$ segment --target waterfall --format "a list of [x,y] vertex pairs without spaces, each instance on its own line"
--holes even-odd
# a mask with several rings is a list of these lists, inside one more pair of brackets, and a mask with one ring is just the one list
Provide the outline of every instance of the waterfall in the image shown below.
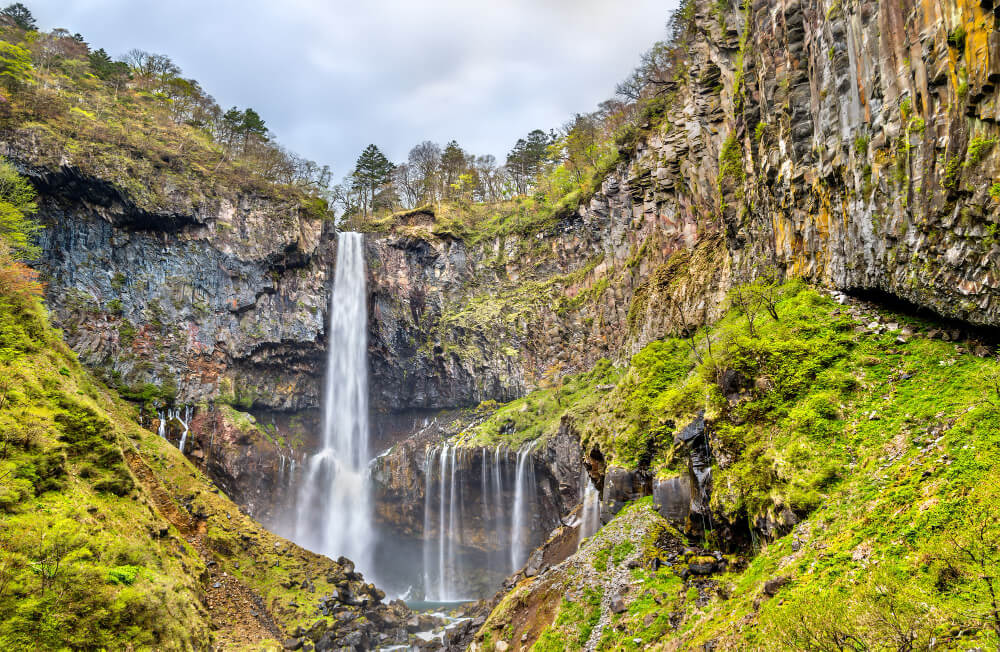
[[[423,579],[425,600],[446,602],[460,601],[474,594],[475,588],[472,567],[482,568],[495,576],[503,577],[521,568],[533,546],[538,507],[533,442],[517,452],[516,457],[504,447],[471,449],[445,443],[427,448],[423,464],[425,483],[423,526]],[[476,531],[477,524],[491,541],[488,553],[480,557],[482,566],[470,561],[476,559],[476,539],[468,536],[469,530]],[[509,500],[507,492],[513,489],[514,501]],[[480,496],[474,495],[478,483]]]
[[[461,600],[459,583],[463,578],[461,560],[456,544],[461,545],[462,519],[463,508],[461,491],[458,485],[457,457],[458,453],[456,447],[445,445],[428,449],[424,461],[425,486],[423,551],[425,599],[444,602]],[[432,507],[436,502],[438,511],[437,528],[437,541],[433,543],[430,533],[432,529]],[[436,546],[436,564],[434,559]]]
[[189,431],[189,424],[191,417],[191,410],[190,406],[185,406],[184,419],[180,419],[179,410],[174,417],[180,422],[183,427],[183,430],[178,447],[182,454],[184,452],[185,444]]
[[334,285],[331,297],[321,450],[308,459],[297,502],[295,540],[308,548],[334,558],[345,554],[372,581],[371,553],[374,537],[370,504],[368,427],[366,267],[363,236],[358,233],[339,233]]
[[585,483],[585,487],[578,529],[578,548],[585,539],[593,535],[600,527],[600,494],[586,471],[583,475],[582,482]]
[[423,579],[425,599],[430,600],[432,583],[431,571],[432,561],[432,550],[430,541],[431,523],[431,510],[433,491],[433,480],[432,471],[434,463],[436,449],[430,449],[425,452],[424,468],[425,488],[423,531]]
[[158,430],[158,435],[162,438],[166,439],[166,430],[167,418],[163,411],[158,410],[157,413],[159,419]]
[[518,451],[515,478],[515,495],[511,528],[511,545],[510,549],[512,570],[519,569],[527,559],[527,540],[531,533],[531,526],[530,521],[531,511],[529,507],[533,506],[535,501],[535,474],[533,458],[531,454],[532,443]]
[[[450,586],[455,587],[456,579],[462,577],[460,558],[456,553],[456,538],[459,546],[462,542],[462,524],[461,515],[458,513],[462,505],[462,496],[456,492],[456,459],[457,447],[452,447],[450,451],[450,477],[449,524],[448,531],[450,535],[448,538],[450,567]],[[454,594],[450,594],[449,599],[457,599]]]
[[[503,458],[501,456],[502,450],[502,446],[498,445],[494,454],[494,462],[492,471],[494,491],[493,496],[494,500],[495,530],[498,533],[505,531],[505,523],[503,505],[503,476],[501,462]],[[486,451],[484,451],[484,461],[485,459]]]

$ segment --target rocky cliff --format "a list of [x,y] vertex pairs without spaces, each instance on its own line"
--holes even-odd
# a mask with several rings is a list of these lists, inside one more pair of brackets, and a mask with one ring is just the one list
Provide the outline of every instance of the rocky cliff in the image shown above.
[[623,160],[588,201],[541,230],[455,237],[429,211],[400,220],[391,233],[372,238],[374,384],[382,407],[438,407],[514,396],[552,376],[589,367],[599,356],[621,361],[649,341],[716,317],[726,290],[734,283],[770,271],[846,291],[890,295],[945,316],[985,325],[998,324],[1000,187],[997,183],[997,82],[1000,78],[1000,38],[991,2],[932,1],[908,4],[860,0],[760,0],[744,3],[693,2],[689,8],[688,59],[678,66],[676,79],[665,88],[663,104],[623,148]]
[[[623,160],[590,199],[541,228],[470,236],[441,230],[433,210],[418,211],[369,236],[372,385],[374,408],[385,411],[464,406],[487,399],[510,400],[552,376],[589,367],[597,357],[624,358],[669,331],[713,318],[728,286],[770,268],[844,290],[885,292],[948,316],[980,324],[997,324],[996,225],[996,81],[1000,76],[1000,39],[989,3],[923,2],[909,7],[876,1],[760,0],[749,4],[692,3],[689,55],[661,106],[623,148]],[[215,190],[200,198],[179,192],[167,206],[139,208],[116,186],[63,169],[36,167],[29,144],[9,143],[4,153],[20,161],[43,191],[44,260],[54,315],[84,359],[135,390],[148,382],[173,390],[181,404],[223,398],[247,406],[293,410],[317,404],[332,242],[329,225],[308,218],[294,202]]]

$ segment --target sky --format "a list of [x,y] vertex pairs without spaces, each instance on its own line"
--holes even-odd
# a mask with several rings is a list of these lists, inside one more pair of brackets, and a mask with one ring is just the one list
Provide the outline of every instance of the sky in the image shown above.
[[282,146],[332,168],[337,177],[348,173],[361,150],[369,143],[377,144],[394,162],[403,161],[412,146],[426,139],[443,144],[454,139],[470,153],[495,155],[501,163],[515,141],[533,129],[559,128],[575,114],[592,111],[636,65],[642,52],[665,35],[667,18],[678,0],[273,0],[24,0],[43,31],[59,27],[82,34],[93,48],[104,47],[114,58],[133,48],[169,55],[188,77],[198,80],[224,109],[234,105],[257,109]]

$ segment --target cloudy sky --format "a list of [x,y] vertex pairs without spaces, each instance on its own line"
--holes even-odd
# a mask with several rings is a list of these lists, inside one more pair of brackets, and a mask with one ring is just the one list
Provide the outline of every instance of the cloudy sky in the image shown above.
[[664,35],[667,17],[677,0],[273,0],[25,0],[43,30],[61,27],[83,34],[89,43],[118,57],[132,47],[168,55],[225,107],[236,105],[257,108],[284,146],[321,163],[330,164],[338,177],[348,172],[361,148],[374,141],[395,161],[403,160],[411,146],[427,138],[443,143],[453,138],[476,154],[492,153],[502,160],[515,140],[534,128],[557,128],[576,112],[592,111],[634,66],[642,52]]

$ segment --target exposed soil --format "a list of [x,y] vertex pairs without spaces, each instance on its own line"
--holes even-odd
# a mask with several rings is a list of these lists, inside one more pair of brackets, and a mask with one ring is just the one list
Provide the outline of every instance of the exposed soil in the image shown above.
[[134,450],[125,450],[125,457],[133,473],[152,498],[157,512],[174,526],[184,538],[199,554],[206,564],[207,570],[203,577],[204,601],[210,615],[215,637],[215,650],[243,649],[258,646],[265,640],[281,640],[282,633],[261,597],[237,578],[221,570],[204,543],[205,523],[186,514],[163,487],[145,462]]

